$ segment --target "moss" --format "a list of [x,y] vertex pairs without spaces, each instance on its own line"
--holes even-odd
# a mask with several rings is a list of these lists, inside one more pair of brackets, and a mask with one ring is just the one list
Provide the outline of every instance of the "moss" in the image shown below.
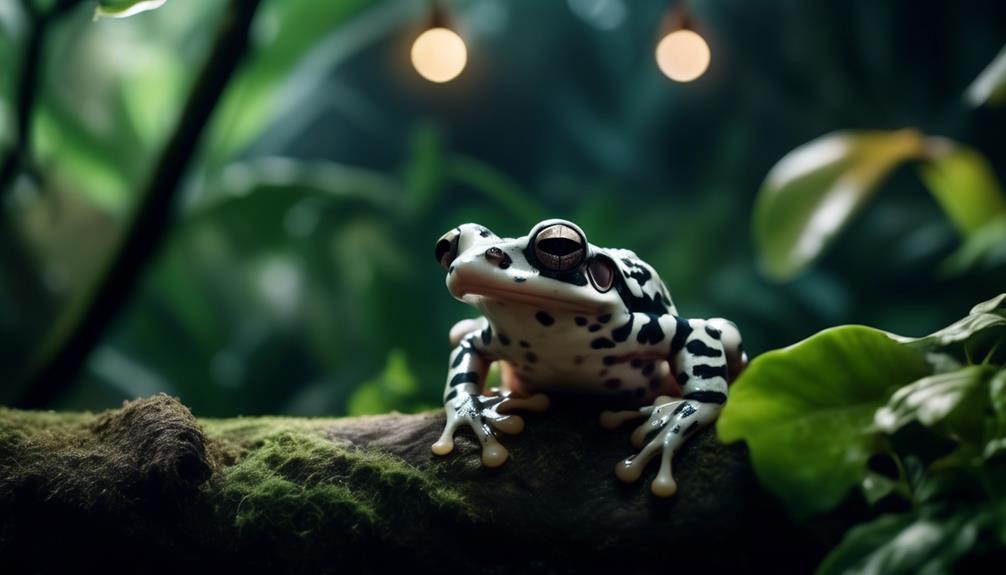
[[309,425],[297,430],[274,431],[272,435],[262,433],[255,449],[234,466],[223,469],[218,488],[223,501],[232,505],[234,526],[275,536],[287,533],[302,539],[310,539],[312,534],[322,531],[350,534],[352,538],[393,537],[403,521],[415,521],[414,517],[463,516],[469,511],[462,496],[397,458],[336,443]]
[[0,499],[40,497],[49,503],[71,505],[83,509],[90,509],[100,506],[112,509],[125,507],[131,501],[147,493],[167,493],[195,488],[207,480],[211,472],[205,454],[201,430],[189,410],[176,400],[162,394],[150,398],[125,403],[121,409],[108,411],[98,415],[41,413],[4,410],[0,415],[0,446],[9,453],[0,464]]

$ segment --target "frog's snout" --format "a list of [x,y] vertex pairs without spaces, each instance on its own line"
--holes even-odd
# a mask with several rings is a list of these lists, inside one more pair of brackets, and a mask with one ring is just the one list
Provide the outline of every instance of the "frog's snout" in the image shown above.
[[490,263],[502,269],[506,269],[510,267],[512,263],[510,256],[497,247],[491,247],[485,251],[484,256]]

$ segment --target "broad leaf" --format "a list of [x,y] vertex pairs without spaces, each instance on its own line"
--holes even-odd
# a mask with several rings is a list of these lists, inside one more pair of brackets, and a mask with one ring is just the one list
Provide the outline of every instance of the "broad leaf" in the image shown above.
[[963,236],[969,236],[996,219],[1006,215],[1006,198],[993,170],[984,156],[977,151],[942,138],[928,138],[926,142],[927,160],[920,168],[922,180],[939,202],[951,221]]
[[758,196],[754,209],[754,240],[759,251],[763,272],[777,279],[789,279],[800,273],[827,248],[835,236],[850,220],[891,172],[906,161],[920,157],[923,152],[924,137],[916,131],[905,130],[894,132],[836,132],[821,137],[790,152],[769,173]]
[[934,428],[948,435],[979,441],[984,429],[984,421],[980,416],[990,402],[986,384],[995,371],[994,367],[975,365],[953,372],[938,374],[923,378],[898,390],[883,407],[877,411],[874,420],[876,427],[885,433],[893,434],[906,425],[916,421],[928,427]]
[[987,103],[996,104],[1002,104],[1006,99],[1006,47],[1004,47],[993,60],[979,75],[967,89],[965,95],[965,100],[974,107],[978,107]]
[[96,19],[101,17],[124,18],[143,12],[159,8],[165,4],[167,0],[99,0],[94,15]]
[[874,449],[874,436],[870,431],[874,414],[894,390],[929,374],[930,369],[921,352],[898,344],[881,331],[861,326],[844,326],[826,330],[788,348],[767,353],[755,359],[733,387],[729,399],[718,424],[719,437],[726,442],[745,440],[750,448],[753,466],[762,483],[782,499],[796,517],[801,518],[825,511],[837,505],[853,487],[861,484],[866,474],[866,461]]

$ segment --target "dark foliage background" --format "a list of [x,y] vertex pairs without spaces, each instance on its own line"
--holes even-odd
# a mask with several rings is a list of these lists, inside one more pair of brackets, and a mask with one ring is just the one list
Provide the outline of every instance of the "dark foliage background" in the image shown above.
[[[1002,180],[1006,179],[1006,107],[972,109],[961,102],[964,90],[1006,42],[1006,4],[994,1],[868,1],[694,0],[690,8],[714,55],[710,72],[692,84],[675,84],[660,74],[652,58],[660,19],[672,3],[646,0],[459,0],[448,4],[469,47],[469,68],[454,82],[435,86],[418,77],[408,63],[408,45],[426,22],[426,3],[415,1],[265,1],[252,27],[252,52],[227,90],[184,182],[177,221],[138,288],[76,382],[52,407],[97,409],[161,390],[177,396],[199,416],[267,413],[338,414],[420,409],[438,402],[449,327],[473,311],[448,296],[431,250],[440,233],[464,221],[480,222],[502,235],[520,235],[544,217],[565,217],[580,223],[593,243],[634,249],[661,272],[684,315],[729,317],[739,323],[751,353],[787,345],[832,324],[864,323],[908,335],[921,335],[949,323],[1006,285],[1002,267],[948,277],[936,269],[960,241],[912,169],[899,170],[824,259],[796,281],[777,285],[758,274],[751,238],[751,205],[766,173],[788,150],[832,130],[914,128],[966,142],[984,153]],[[9,403],[23,391],[17,382],[45,339],[102,272],[210,45],[224,3],[171,0],[162,8],[123,20],[92,20],[93,5],[83,2],[53,25],[44,45],[36,107],[30,120],[31,160],[3,193],[0,256],[0,402]],[[18,67],[28,40],[27,2],[0,2],[0,151],[15,141]]]

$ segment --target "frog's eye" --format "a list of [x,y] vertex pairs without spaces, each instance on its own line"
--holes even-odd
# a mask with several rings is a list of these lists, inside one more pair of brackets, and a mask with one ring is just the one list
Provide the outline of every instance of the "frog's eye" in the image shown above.
[[588,267],[588,274],[594,287],[602,293],[608,291],[612,286],[615,275],[615,271],[613,262],[607,258],[598,256],[591,261]]
[[577,231],[567,225],[559,224],[554,224],[543,229],[536,235],[533,241],[535,255],[539,263],[546,268],[556,271],[567,271],[577,267],[583,260],[585,253],[585,241]]
[[448,269],[457,255],[460,233],[455,230],[453,230],[440,238],[437,243],[435,249],[435,256],[438,262],[444,269]]

